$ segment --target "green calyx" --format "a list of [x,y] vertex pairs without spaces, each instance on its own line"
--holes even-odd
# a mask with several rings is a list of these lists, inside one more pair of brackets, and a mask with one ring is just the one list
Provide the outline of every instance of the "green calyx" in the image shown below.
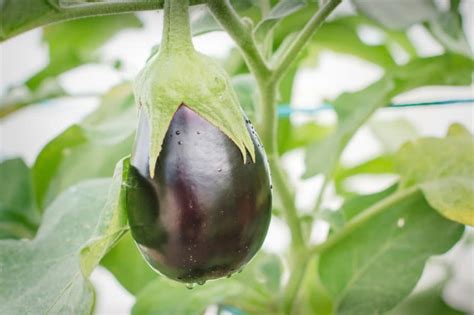
[[195,51],[191,39],[188,11],[188,0],[166,0],[164,8],[165,14],[163,38],[159,53],[151,58],[135,80],[135,96],[137,104],[147,113],[150,127],[150,138],[149,163],[151,177],[154,173],[155,163],[160,153],[162,143],[171,121],[179,106],[186,105],[218,128],[234,142],[241,151],[245,164],[248,152],[252,160],[255,161],[255,150],[245,123],[245,116],[241,108],[237,97],[230,83],[230,79],[224,69],[210,58]]

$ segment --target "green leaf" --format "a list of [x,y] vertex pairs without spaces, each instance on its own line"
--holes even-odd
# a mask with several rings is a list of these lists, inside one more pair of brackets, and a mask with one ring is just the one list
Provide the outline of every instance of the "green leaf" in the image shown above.
[[256,121],[257,111],[258,111],[257,92],[256,81],[252,75],[248,74],[243,74],[232,77],[231,82],[232,86],[235,91],[238,98],[241,106],[248,117],[251,121]]
[[87,181],[71,188],[59,196],[45,212],[43,221],[35,238],[31,241],[13,240],[0,240],[0,278],[2,282],[0,289],[0,313],[5,314],[85,314],[91,313],[94,300],[93,290],[87,278],[111,245],[120,237],[126,218],[122,210],[119,197],[122,179],[122,165],[118,165],[115,180],[103,179]]
[[37,104],[47,100],[67,96],[67,94],[55,79],[51,79],[44,82],[37,90],[31,91],[23,86],[11,89],[8,90],[6,95],[0,101],[0,118],[4,117],[16,111],[33,104]]
[[307,148],[306,157],[306,171],[303,177],[310,177],[320,173],[331,176],[346,145],[356,132],[378,108],[387,105],[394,96],[403,92],[419,87],[429,85],[470,85],[473,66],[473,61],[459,55],[445,54],[436,57],[420,58],[387,72],[382,79],[357,92],[341,94],[333,103],[334,108],[338,117],[338,125],[335,131],[322,141],[314,143]]
[[388,0],[380,0],[376,1],[368,0],[352,0],[358,11],[371,18],[392,29],[406,29],[414,24],[429,20],[437,16],[438,12],[432,0],[419,0],[415,1],[409,0],[400,0],[396,1]]
[[338,97],[333,104],[339,119],[337,129],[323,140],[319,142],[314,143],[307,148],[306,157],[306,168],[305,178],[310,177],[319,173],[329,176],[336,166],[343,149],[348,142],[357,130],[371,115],[376,109],[388,103],[395,88],[394,83],[391,79],[386,77],[360,91],[353,93],[345,93]]
[[310,122],[299,125],[295,125],[289,118],[280,118],[279,122],[281,126],[279,126],[280,134],[281,135],[278,140],[278,146],[280,154],[283,154],[290,151],[295,149],[304,147],[311,143],[322,139],[329,134],[333,129],[331,126],[321,125],[314,122]]
[[397,169],[401,176],[401,187],[408,187],[419,184],[430,205],[446,217],[455,221],[474,226],[474,138],[469,132],[459,125],[453,125],[448,132],[447,138],[424,138],[405,144],[398,152],[396,158]]
[[334,179],[336,191],[339,194],[345,196],[353,194],[345,185],[347,179],[351,178],[351,177],[363,174],[377,175],[382,174],[394,174],[394,158],[392,154],[386,154],[368,160],[351,167],[339,166],[336,170],[334,174]]
[[[349,54],[378,65],[384,68],[390,68],[396,66],[392,57],[387,44],[390,35],[386,34],[386,42],[378,45],[368,45],[362,41],[357,31],[359,28],[368,24],[366,21],[358,17],[348,16],[350,17],[343,17],[324,23],[312,41],[310,41],[308,48],[308,54],[305,58],[305,61],[314,64],[317,56],[321,51],[328,49],[340,53]],[[383,29],[377,28],[379,31],[384,32]]]
[[239,295],[243,289],[242,285],[233,279],[213,281],[207,283],[203,286],[195,287],[192,291],[187,289],[185,285],[162,278],[154,281],[143,290],[136,296],[136,303],[132,310],[132,315],[161,314],[201,315],[209,305],[221,303],[228,297]]
[[457,310],[447,304],[443,299],[442,295],[444,286],[444,282],[441,282],[432,287],[417,293],[409,297],[394,309],[386,314],[389,315],[458,315],[465,314]]
[[409,121],[405,119],[401,118],[386,120],[373,120],[368,123],[369,127],[373,135],[378,141],[381,145],[384,152],[388,152],[390,153],[395,152],[399,149],[401,145],[408,141],[413,140],[417,137],[417,131],[414,125]]
[[318,213],[318,218],[323,220],[330,224],[331,229],[330,233],[341,231],[348,222],[366,209],[392,194],[396,189],[398,185],[392,185],[392,186],[382,191],[376,193],[365,195],[355,195],[347,198],[339,210],[335,210],[326,209]]
[[125,28],[137,28],[143,25],[136,16],[131,14],[124,15],[106,16],[76,20],[65,23],[48,26],[44,29],[43,36],[43,40],[49,45],[49,55],[50,63],[43,69],[27,81],[27,86],[33,90],[37,89],[45,79],[53,77],[78,66],[85,63],[95,62],[99,60],[98,49],[108,40],[121,30]]
[[348,199],[343,205],[340,210],[343,214],[346,223],[348,222],[359,214],[364,210],[368,208],[378,202],[389,196],[396,191],[398,185],[393,185],[388,188],[382,191],[376,193],[365,195],[361,195]]
[[38,156],[33,167],[33,176],[38,206],[43,209],[55,196],[66,188],[86,178],[101,177],[107,177],[113,174],[114,166],[119,160],[131,152],[136,124],[136,111],[133,105],[130,85],[122,85],[113,89],[104,96],[101,106],[81,123],[71,126],[45,146]]
[[391,309],[409,294],[415,286],[421,275],[426,261],[430,256],[442,254],[452,247],[460,238],[464,229],[462,225],[446,220],[431,208],[420,193],[413,193],[392,203],[381,204],[385,199],[378,203],[384,210],[353,227],[344,234],[331,246],[322,252],[320,260],[319,273],[323,283],[335,301],[335,314],[378,314],[383,313]]
[[158,278],[157,273],[152,270],[144,260],[130,234],[128,232],[107,254],[100,263],[111,272],[124,288],[128,290],[131,294],[136,295],[152,281]]
[[0,162],[0,182],[5,183],[0,190],[0,239],[9,239],[32,238],[36,232],[41,219],[40,212],[36,209],[32,180],[30,170],[21,158],[17,158]]
[[255,36],[258,41],[263,41],[266,36],[272,29],[281,19],[286,17],[298,11],[307,6],[306,1],[302,0],[282,0],[277,3],[271,10],[258,24],[255,28],[254,33]]
[[299,298],[294,304],[294,314],[305,315],[333,315],[333,303],[331,298],[322,284],[318,272],[318,263],[316,259],[312,259],[309,263],[302,285]]
[[461,54],[469,58],[472,58],[472,50],[464,32],[461,14],[456,10],[452,10],[440,13],[437,18],[429,22],[428,26],[435,38],[445,47],[449,50],[456,53]]
[[220,26],[212,15],[207,9],[207,7],[205,7],[200,13],[197,17],[191,20],[191,27],[192,35],[195,36],[207,33],[209,32],[218,31],[222,30],[221,26]]
[[136,304],[132,310],[132,314],[161,314],[200,315],[210,305],[220,304],[235,307],[247,315],[269,314],[280,314],[274,309],[278,302],[281,285],[283,270],[282,262],[278,256],[264,253],[260,251],[257,255],[240,273],[234,274],[232,278],[209,281],[204,286],[196,286],[191,290],[187,289],[185,285],[162,278],[157,279],[152,282],[136,296]]

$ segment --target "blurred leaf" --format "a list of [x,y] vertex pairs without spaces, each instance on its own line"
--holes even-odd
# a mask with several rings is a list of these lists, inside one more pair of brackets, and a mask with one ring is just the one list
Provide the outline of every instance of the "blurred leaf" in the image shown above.
[[340,237],[333,245],[322,252],[320,260],[319,272],[322,282],[336,302],[335,307],[335,314],[363,315],[368,314],[383,313],[394,307],[410,293],[421,276],[425,263],[430,256],[444,253],[454,245],[460,238],[464,229],[462,225],[446,220],[434,211],[425,200],[421,193],[417,192],[393,203],[377,203],[383,210],[370,218],[353,227]]
[[27,81],[27,86],[33,90],[37,89],[46,78],[51,78],[80,65],[86,63],[99,61],[98,50],[105,42],[109,40],[122,29],[129,28],[137,28],[143,25],[136,16],[131,14],[120,15],[96,17],[71,21],[66,23],[52,25],[45,28],[43,34],[43,40],[49,45],[49,55],[50,63],[43,69]]
[[115,180],[104,179],[87,181],[71,188],[59,196],[46,211],[41,225],[35,238],[31,241],[13,240],[0,240],[0,278],[2,282],[0,289],[0,313],[12,315],[19,314],[89,314],[92,310],[94,299],[93,289],[87,278],[108,249],[119,237],[126,220],[120,204],[119,196],[122,178],[122,166],[118,165]]
[[394,309],[386,314],[389,315],[462,315],[464,313],[457,310],[450,306],[444,301],[442,296],[444,284],[445,283],[441,282],[432,287],[417,293],[409,297]]
[[0,239],[15,239],[32,238],[36,231],[40,222],[41,218],[40,214],[36,208],[32,180],[30,170],[21,158],[17,158],[0,162],[0,182],[5,183],[1,186],[0,193]]
[[410,121],[400,118],[389,120],[374,120],[370,121],[368,125],[373,135],[378,141],[382,145],[382,149],[386,152],[396,152],[400,147],[404,143],[410,140],[414,140],[417,136],[417,132],[415,127]]
[[382,191],[376,193],[365,195],[360,195],[350,199],[345,202],[340,210],[343,214],[346,223],[363,211],[376,203],[389,196],[396,191],[398,185],[393,185],[388,188]]
[[469,58],[472,58],[472,50],[464,32],[461,14],[456,9],[452,9],[449,11],[440,13],[437,18],[434,19],[428,23],[429,28],[434,36],[444,47],[453,52],[464,55]]
[[395,63],[386,44],[372,45],[368,45],[362,41],[357,32],[358,28],[365,24],[363,20],[356,17],[350,16],[335,19],[324,24],[318,32],[313,41],[311,41],[308,47],[308,55],[304,58],[313,63],[320,51],[327,49],[340,53],[350,54],[385,68],[395,67]]
[[163,278],[154,281],[150,284],[136,296],[136,303],[133,307],[132,311],[132,315],[161,314],[198,315],[202,314],[208,306],[220,303],[230,296],[238,296],[242,291],[242,285],[236,281],[232,279],[225,280],[211,281],[202,286],[195,287],[192,291],[186,288],[185,284],[182,284]]
[[322,139],[329,134],[334,129],[330,126],[327,126],[318,124],[314,122],[310,122],[300,125],[296,125],[292,124],[290,118],[280,118],[280,127],[281,135],[278,140],[278,148],[281,155],[292,150],[299,148],[304,147],[311,143]]
[[268,33],[281,19],[294,13],[298,11],[307,6],[306,1],[302,0],[280,0],[270,11],[258,24],[255,28],[254,31],[255,38],[259,41],[263,41]]
[[201,315],[208,306],[218,304],[235,307],[243,314],[249,315],[272,314],[278,314],[278,302],[283,266],[279,257],[260,251],[254,259],[239,273],[234,274],[231,278],[208,281],[204,286],[196,286],[191,290],[187,289],[185,284],[178,283],[164,278],[159,278],[151,282],[145,289],[140,291],[136,297],[136,303],[132,310],[132,314],[160,314]]
[[308,269],[303,280],[301,291],[298,301],[294,303],[294,314],[303,315],[333,315],[332,306],[333,303],[331,298],[322,284],[318,272],[317,262],[314,258],[308,265],[309,265]]
[[106,94],[100,107],[81,123],[70,127],[46,145],[39,154],[33,167],[33,176],[37,202],[40,208],[46,206],[55,196],[66,188],[86,178],[101,177],[107,177],[112,175],[114,166],[119,160],[131,152],[136,124],[136,112],[131,95],[131,87],[127,85],[122,85],[116,87]]
[[405,188],[414,185],[420,185],[430,205],[446,217],[455,221],[474,226],[474,137],[461,126],[455,124],[450,129],[446,138],[424,138],[405,144],[396,155],[396,165],[401,177],[401,186]]
[[[277,255],[264,253],[263,252],[256,256],[252,262],[249,268],[254,274],[257,281],[258,282],[266,287],[269,293],[277,294],[279,291],[282,283],[283,267],[281,260]],[[239,279],[238,275],[236,279]]]
[[4,117],[29,105],[41,103],[46,100],[67,96],[67,94],[57,81],[53,79],[45,81],[37,90],[31,91],[24,86],[12,89],[8,91],[5,97],[0,100],[0,118]]
[[307,169],[304,175],[307,178],[317,174],[322,173],[327,176],[331,175],[345,146],[349,141],[358,129],[372,114],[376,109],[385,105],[389,102],[395,88],[394,83],[390,78],[385,77],[366,88],[360,91],[352,93],[344,93],[333,102],[338,118],[338,124],[336,130],[327,137],[321,141],[315,142],[308,147],[305,160]]
[[335,131],[322,141],[314,143],[307,148],[306,157],[306,170],[304,177],[310,177],[320,173],[331,176],[346,145],[356,132],[378,108],[387,105],[393,96],[421,86],[432,85],[470,85],[473,66],[473,61],[458,55],[446,54],[434,57],[421,58],[387,72],[383,78],[378,81],[359,91],[351,93],[343,93],[332,103],[338,116],[338,125]]
[[334,179],[336,191],[338,194],[346,196],[351,194],[352,192],[346,187],[345,183],[347,179],[353,176],[369,174],[372,175],[385,174],[389,174],[394,173],[394,158],[392,154],[385,154],[363,162],[354,166],[350,167],[339,166],[336,170],[334,174]]
[[392,29],[406,29],[414,24],[428,20],[437,16],[438,12],[432,0],[419,0],[415,1],[411,0],[400,0],[396,1],[388,0],[379,0],[375,1],[371,0],[352,0],[358,11],[388,27]]
[[347,198],[339,210],[334,210],[326,209],[319,213],[318,218],[319,218],[329,223],[331,227],[331,233],[339,231],[343,229],[346,223],[363,211],[378,202],[387,197],[396,191],[397,185],[393,185],[388,188],[382,191],[376,193],[365,195],[357,195]]
[[111,272],[124,288],[128,290],[131,294],[135,295],[143,289],[152,281],[157,279],[160,276],[150,268],[144,260],[130,234],[128,232],[107,254],[100,263]]
[[191,26],[192,34],[195,36],[215,31],[221,31],[222,29],[221,27],[210,13],[206,6],[199,9],[199,13],[195,17],[191,19]]
[[244,110],[249,119],[255,122],[258,108],[257,97],[257,84],[253,76],[249,74],[243,74],[232,77],[231,83],[238,97],[240,105]]

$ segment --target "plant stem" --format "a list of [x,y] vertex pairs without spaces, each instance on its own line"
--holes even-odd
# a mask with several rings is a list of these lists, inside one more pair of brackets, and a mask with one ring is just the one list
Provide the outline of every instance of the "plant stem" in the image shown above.
[[313,209],[313,214],[315,214],[319,211],[322,204],[323,198],[324,198],[324,194],[329,183],[329,177],[328,175],[324,175],[324,177],[323,182],[317,197],[314,208]]
[[327,250],[332,247],[347,236],[357,228],[375,216],[382,212],[389,207],[392,206],[401,200],[415,193],[419,192],[419,186],[412,186],[412,187],[405,189],[399,191],[387,197],[368,208],[348,222],[344,229],[330,237],[330,238],[323,243],[315,246],[310,250],[310,254],[313,255],[318,254]]
[[293,309],[303,280],[307,270],[309,261],[311,256],[307,254],[307,249],[305,252],[297,255],[297,259],[295,262],[295,267],[292,271],[284,293],[283,308],[284,313],[290,315],[293,313]]
[[269,68],[265,62],[263,57],[257,47],[254,39],[250,30],[242,21],[238,15],[234,10],[228,0],[209,0],[207,3],[210,11],[221,26],[231,37],[236,43],[243,55],[245,61],[251,71],[256,77],[257,81],[267,80],[270,76],[270,72]]
[[289,226],[293,244],[293,247],[296,254],[300,253],[306,247],[302,230],[298,215],[297,210],[294,204],[294,198],[288,185],[288,180],[280,163],[278,158],[274,155],[270,155],[269,159],[271,170],[273,183],[277,191],[283,205],[285,216]]
[[166,52],[171,54],[184,53],[188,53],[193,50],[192,38],[190,28],[188,8],[189,6],[189,0],[165,0],[164,7],[164,22],[162,42],[160,48],[160,52]]
[[297,36],[286,51],[276,60],[273,73],[273,80],[278,81],[289,67],[290,64],[295,60],[297,55],[307,43],[310,38],[314,35],[317,30],[322,24],[331,12],[340,4],[342,0],[329,0],[308,22],[303,29]]

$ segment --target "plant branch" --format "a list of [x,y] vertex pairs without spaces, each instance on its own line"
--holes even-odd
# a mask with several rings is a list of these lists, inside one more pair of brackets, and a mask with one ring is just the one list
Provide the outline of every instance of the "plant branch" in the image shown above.
[[382,212],[389,207],[392,206],[403,199],[419,191],[419,186],[412,186],[412,187],[398,191],[371,206],[361,213],[355,217],[345,225],[344,229],[330,237],[330,238],[323,243],[315,246],[310,250],[310,255],[315,255],[325,251],[329,249],[346,237],[357,228],[371,219],[375,216]]
[[265,62],[263,57],[258,49],[250,29],[245,25],[232,7],[228,0],[209,0],[207,3],[209,10],[224,30],[225,29],[240,49],[247,64],[256,77],[257,81],[264,80],[270,76],[270,72],[269,68]]
[[278,81],[283,75],[289,67],[289,66],[296,58],[296,56],[307,43],[308,41],[315,33],[329,15],[343,0],[329,0],[308,22],[305,26],[296,37],[285,52],[277,59],[273,68],[273,80]]
[[64,8],[50,3],[50,7],[46,6],[40,8],[35,14],[25,15],[19,27],[16,21],[13,27],[8,24],[13,24],[7,15],[3,22],[5,28],[3,34],[0,34],[0,42],[14,36],[35,28],[53,23],[92,16],[117,14],[122,13],[128,13],[137,11],[162,9],[163,5],[163,1],[138,0],[133,1],[110,3],[106,2],[96,3],[92,3]]

